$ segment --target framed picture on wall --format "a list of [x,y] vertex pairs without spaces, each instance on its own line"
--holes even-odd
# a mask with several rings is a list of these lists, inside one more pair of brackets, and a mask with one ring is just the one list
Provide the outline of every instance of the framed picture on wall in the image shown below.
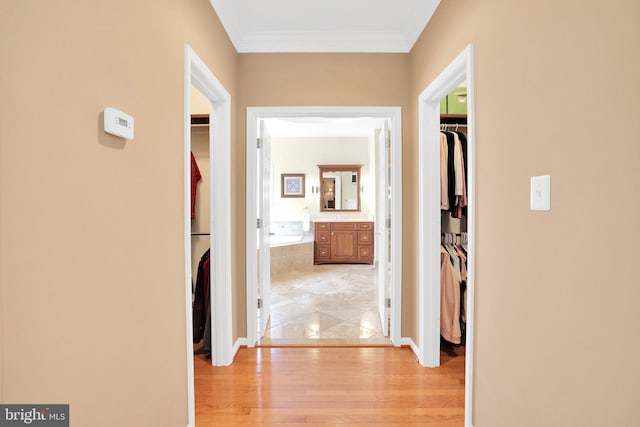
[[296,197],[305,198],[305,174],[281,174],[281,197],[286,198],[290,197],[291,198]]

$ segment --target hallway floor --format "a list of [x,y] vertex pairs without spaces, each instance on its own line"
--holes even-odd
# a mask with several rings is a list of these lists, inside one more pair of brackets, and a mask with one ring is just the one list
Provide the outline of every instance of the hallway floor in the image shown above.
[[231,367],[215,367],[203,358],[195,357],[195,405],[197,426],[219,426],[258,425],[281,426],[306,425],[323,426],[348,425],[371,426],[375,425],[406,426],[461,427],[464,419],[465,363],[464,347],[449,347],[441,351],[441,365],[438,369],[421,368],[410,348],[381,347],[359,348],[355,347],[279,348],[240,348]]
[[377,306],[376,269],[372,265],[349,264],[329,264],[313,266],[313,271],[305,273],[292,272],[273,277],[271,285],[271,314],[267,332],[259,344],[265,346],[290,345],[357,345],[361,346],[382,345],[391,345],[390,340],[382,335],[382,328]]

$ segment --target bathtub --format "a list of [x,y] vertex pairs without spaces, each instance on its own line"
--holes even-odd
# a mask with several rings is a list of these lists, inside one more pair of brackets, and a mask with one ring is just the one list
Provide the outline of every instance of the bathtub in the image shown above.
[[270,241],[270,260],[271,258],[270,268],[272,277],[285,273],[294,272],[307,272],[313,270],[314,254],[314,245],[312,236],[293,235],[272,235]]
[[297,235],[271,235],[270,238],[270,245],[272,248],[289,244],[293,244],[302,242],[305,236]]

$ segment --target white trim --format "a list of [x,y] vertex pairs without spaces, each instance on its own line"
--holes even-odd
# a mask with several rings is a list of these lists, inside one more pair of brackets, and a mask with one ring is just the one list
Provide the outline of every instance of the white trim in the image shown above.
[[234,344],[232,350],[232,359],[236,357],[235,356],[239,350],[241,346],[248,346],[247,339],[245,338],[238,338]]
[[190,50],[187,44],[185,51],[184,104],[184,152],[183,156],[184,182],[184,208],[183,219],[184,235],[185,295],[186,331],[187,388],[188,410],[188,426],[195,425],[195,395],[193,349],[193,338],[192,295],[191,241],[190,236],[191,229],[190,220],[190,186],[186,174],[190,172],[191,130],[190,132],[191,86],[191,65]]
[[190,201],[191,106],[191,86],[197,88],[210,102],[210,121],[217,125],[210,127],[211,193],[211,253],[225,256],[212,256],[211,268],[213,273],[210,281],[216,285],[211,287],[211,299],[214,303],[212,321],[212,364],[222,366],[230,365],[232,358],[232,324],[231,263],[229,255],[231,251],[230,177],[231,97],[224,87],[211,72],[190,46],[185,44],[184,107],[184,153],[183,157],[184,177],[184,251],[186,332],[188,419],[189,425],[195,425],[195,409],[192,314],[191,223]]
[[402,267],[403,263],[402,248],[403,243],[402,236],[402,220],[403,208],[402,195],[403,191],[402,182],[402,126],[400,113],[400,109],[398,106],[397,114],[390,123],[391,139],[391,148],[390,152],[392,165],[392,173],[390,185],[392,189],[391,212],[391,243],[392,247],[391,290],[391,320],[390,337],[395,346],[400,346],[401,336],[402,301]]
[[244,34],[235,44],[239,53],[264,53],[283,52],[288,53],[311,52],[315,53],[328,52],[364,52],[387,53],[408,53],[415,42],[408,39],[411,35],[401,32],[383,32],[379,31],[353,32],[346,31],[342,32],[304,31],[269,31],[265,32],[249,32]]
[[[257,120],[254,116],[251,120],[247,111],[246,126],[246,171],[247,178],[245,183],[246,187],[246,283],[247,330],[247,345],[251,347],[255,346],[258,338],[256,304],[258,298],[256,281],[258,272],[258,256],[257,252],[258,242],[256,229],[257,217],[257,175],[257,141],[258,135]],[[249,179],[250,172],[251,170],[251,179]]]
[[414,14],[408,18],[402,28],[379,29],[368,26],[353,30],[335,28],[331,31],[321,30],[306,30],[300,31],[277,29],[279,30],[249,31],[253,28],[269,28],[262,25],[256,26],[247,20],[236,0],[209,0],[238,53],[279,52],[344,52],[409,53],[412,48],[440,3],[440,0],[423,2],[413,10]]
[[401,345],[404,346],[409,346],[419,360],[419,354],[420,350],[418,346],[413,339],[407,337],[403,337],[401,340]]
[[392,198],[392,251],[391,322],[390,339],[395,346],[401,346],[402,268],[402,128],[401,107],[247,107],[246,126],[246,244],[247,344],[251,347],[257,342],[257,323],[255,305],[257,294],[255,279],[257,275],[256,208],[257,189],[256,184],[256,153],[257,119],[287,117],[376,117],[389,119],[391,135],[391,157],[393,172],[391,185],[393,189]]
[[424,366],[435,367],[440,365],[440,273],[439,256],[440,232],[440,199],[439,108],[440,100],[463,81],[467,80],[467,139],[468,143],[466,168],[468,179],[467,193],[468,197],[467,220],[468,243],[467,272],[467,314],[465,360],[465,426],[471,426],[472,410],[474,327],[475,251],[475,157],[476,150],[475,131],[475,113],[473,63],[473,46],[469,44],[419,96],[419,293],[419,361]]

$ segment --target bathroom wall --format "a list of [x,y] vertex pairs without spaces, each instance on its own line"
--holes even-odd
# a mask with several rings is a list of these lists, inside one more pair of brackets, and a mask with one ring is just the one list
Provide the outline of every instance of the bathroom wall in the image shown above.
[[[361,212],[353,213],[320,213],[320,195],[311,191],[312,186],[319,186],[319,164],[362,164],[361,175],[362,184],[369,188],[369,141],[367,137],[355,138],[272,138],[271,156],[273,169],[271,216],[272,221],[302,221],[302,210],[307,207],[312,218],[327,217],[335,217],[336,215],[367,218],[374,214],[375,208],[371,206],[368,197],[361,196]],[[305,198],[281,198],[281,177],[281,173],[305,173]]]

